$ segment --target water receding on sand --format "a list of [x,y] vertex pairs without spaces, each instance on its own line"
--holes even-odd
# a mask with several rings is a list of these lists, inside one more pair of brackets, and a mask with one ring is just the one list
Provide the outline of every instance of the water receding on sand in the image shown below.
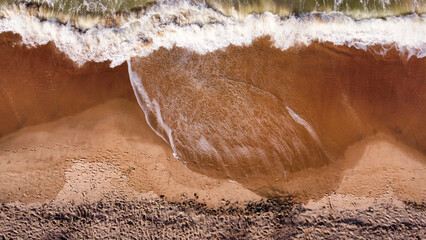
[[[342,238],[357,235],[405,237],[422,237],[424,225],[426,131],[424,127],[426,94],[425,29],[424,1],[190,1],[83,1],[6,1],[0,7],[0,169],[1,228],[5,237],[61,237],[128,236],[130,229],[141,226],[140,236],[235,237],[297,238],[333,236]],[[25,229],[34,218],[47,229],[57,229],[58,234]],[[71,221],[78,228],[89,231],[72,231],[66,226]]]

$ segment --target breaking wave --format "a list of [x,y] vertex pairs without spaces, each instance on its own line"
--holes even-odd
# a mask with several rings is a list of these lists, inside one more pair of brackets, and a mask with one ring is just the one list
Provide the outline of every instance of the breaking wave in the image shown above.
[[250,14],[242,18],[235,18],[227,16],[203,4],[184,1],[172,2],[157,3],[142,13],[123,16],[98,17],[94,20],[93,18],[79,17],[77,22],[66,19],[66,23],[59,22],[57,16],[40,17],[40,8],[33,10],[25,5],[7,5],[2,7],[0,11],[0,32],[10,31],[22,35],[23,43],[32,46],[41,45],[51,41],[74,61],[80,64],[90,61],[112,61],[111,66],[117,66],[133,57],[143,57],[162,47],[169,49],[175,46],[182,47],[203,54],[227,47],[232,44],[238,46],[249,45],[254,39],[269,35],[275,47],[285,50],[293,46],[308,45],[313,42],[330,42],[336,45],[352,46],[365,50],[370,47],[381,46],[375,50],[384,55],[390,48],[395,48],[406,58],[413,56],[424,57],[426,49],[426,31],[425,16],[414,13],[412,15],[356,20],[339,12],[324,13],[316,12],[291,16],[286,18],[267,12],[260,14]]

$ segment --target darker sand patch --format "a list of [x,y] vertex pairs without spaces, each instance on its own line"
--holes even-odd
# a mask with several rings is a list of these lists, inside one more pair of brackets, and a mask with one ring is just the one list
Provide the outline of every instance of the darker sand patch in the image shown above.
[[243,206],[228,205],[220,210],[213,210],[194,202],[172,203],[156,198],[142,198],[131,201],[117,199],[110,201],[105,200],[89,203],[76,205],[70,203],[65,205],[45,204],[26,205],[16,204],[0,204],[0,238],[64,238],[68,239],[105,238],[137,238],[186,239],[305,239],[322,239],[337,238],[341,239],[364,238],[423,239],[425,235],[426,220],[423,212],[410,207],[400,207],[387,204],[376,204],[367,209],[351,210],[337,210],[326,207],[315,208],[289,204],[284,201],[275,201],[271,200],[249,203]]

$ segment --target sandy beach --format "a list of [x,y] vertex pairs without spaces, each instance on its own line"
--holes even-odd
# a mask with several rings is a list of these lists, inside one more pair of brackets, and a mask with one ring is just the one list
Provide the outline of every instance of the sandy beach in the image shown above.
[[[259,195],[240,184],[226,179],[214,179],[191,171],[172,156],[172,152],[162,139],[154,134],[146,123],[143,113],[134,101],[123,99],[113,99],[77,114],[50,122],[27,127],[0,138],[0,181],[1,211],[0,224],[3,238],[57,238],[132,237],[136,228],[139,236],[167,238],[171,237],[186,238],[279,238],[283,237],[310,238],[333,236],[345,237],[362,236],[424,237],[426,222],[424,215],[425,177],[424,156],[385,135],[378,135],[357,143],[348,149],[345,156],[353,164],[346,169],[335,189],[324,194],[324,189],[314,185],[315,171],[300,172],[287,183],[289,191],[288,197],[274,198]],[[296,202],[293,198],[305,200]]]
[[[157,8],[160,13],[144,19],[146,26],[141,28],[139,20],[124,25],[131,14],[98,21],[117,21],[112,24],[81,29],[76,26],[34,17],[41,8],[21,5],[23,12],[5,11],[10,15],[0,16],[0,176],[0,239],[330,239],[426,239],[426,130],[424,122],[426,115],[426,58],[422,56],[422,41],[408,41],[394,33],[391,44],[373,31],[343,43],[331,37],[336,35],[342,38],[353,33],[364,34],[365,27],[395,33],[389,22],[413,27],[411,38],[421,35],[424,16],[398,16],[387,21],[355,21],[330,15],[329,23],[315,14],[306,18],[273,18],[270,13],[246,18],[257,24],[273,23],[285,35],[289,26],[315,26],[318,35],[307,43],[297,42],[298,38],[311,36],[309,32],[297,32],[294,42],[285,48],[272,30],[263,36],[251,23],[235,21],[205,6],[177,5],[172,7],[167,5]],[[207,38],[179,40],[187,34],[206,34]],[[217,32],[231,34],[225,39],[211,39]],[[207,15],[204,29],[197,16],[200,12]],[[36,26],[26,28],[19,25],[25,20]],[[258,36],[248,41],[245,30]],[[134,17],[143,17],[145,9],[139,9]],[[32,14],[21,16],[28,8]]]

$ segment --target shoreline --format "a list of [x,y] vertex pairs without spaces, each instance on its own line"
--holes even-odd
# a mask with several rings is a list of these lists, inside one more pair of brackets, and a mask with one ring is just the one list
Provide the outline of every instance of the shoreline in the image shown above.
[[[143,113],[135,102],[120,98],[111,100],[86,110],[78,114],[47,123],[26,127],[16,132],[0,138],[0,179],[4,183],[0,188],[1,202],[9,202],[20,201],[25,203],[52,201],[83,203],[89,201],[97,201],[108,195],[119,193],[128,196],[135,196],[139,193],[152,192],[168,201],[193,200],[212,206],[218,205],[224,199],[234,202],[258,201],[263,198],[285,196],[292,197],[294,201],[306,204],[310,201],[317,201],[330,194],[353,195],[357,197],[377,198],[391,191],[393,196],[403,201],[424,204],[424,195],[426,188],[422,185],[425,181],[424,155],[385,134],[372,135],[348,147],[344,159],[334,164],[316,169],[308,169],[292,174],[287,181],[278,184],[285,184],[284,192],[266,192],[251,182],[235,182],[228,178],[217,179],[190,170],[181,162],[173,157],[170,147],[152,131],[146,122]],[[334,180],[333,173],[338,167],[342,174]]]
[[[410,172],[411,163],[405,165],[406,171],[396,168],[397,172],[392,175],[367,176],[365,172],[375,164],[362,168],[371,158],[360,158],[358,165],[348,170],[348,179],[342,179],[341,188],[319,197],[310,196],[308,202],[286,197],[262,197],[248,190],[242,185],[223,179],[214,179],[191,171],[173,157],[169,148],[144,122],[144,117],[136,103],[123,99],[114,99],[78,114],[47,123],[26,127],[0,139],[0,177],[3,184],[0,189],[0,238],[76,238],[119,237],[130,238],[135,235],[148,237],[171,238],[267,238],[274,239],[327,238],[331,237],[350,238],[366,236],[403,238],[412,237],[424,238],[426,223],[424,199],[417,197],[417,202],[402,202],[397,194],[408,197],[412,192],[392,192],[392,185],[385,184],[377,196],[368,195],[368,191],[352,191],[350,187],[359,186],[361,190],[375,185],[374,181],[367,181],[367,186],[351,182],[359,177],[372,177],[383,182]],[[384,135],[366,139],[349,148],[349,156],[360,149],[371,147],[366,152],[367,156],[390,142]],[[383,147],[393,154],[398,151],[398,143]],[[112,142],[121,149],[108,148],[108,141]],[[142,143],[135,149],[126,141]],[[45,190],[50,190],[43,199],[37,196]],[[138,125],[141,129],[133,133],[132,127]],[[12,198],[5,199],[9,192],[15,194]],[[287,184],[297,186],[298,182],[287,182]],[[309,178],[309,172],[303,172]],[[416,183],[413,190],[418,190]],[[14,169],[6,168],[15,165]],[[142,151],[143,146],[149,147]]]
[[[184,112],[182,121],[194,118],[181,132],[181,140],[186,138],[188,155],[193,154],[191,147],[199,147],[200,157],[188,158],[191,162],[187,165],[175,158],[170,146],[151,129],[133,93],[126,64],[110,69],[107,63],[86,63],[81,69],[52,44],[31,48],[19,44],[19,35],[0,33],[0,51],[9,57],[0,58],[0,97],[0,214],[0,238],[61,238],[130,237],[134,234],[147,237],[210,238],[348,238],[363,237],[426,238],[426,219],[425,210],[426,182],[425,129],[421,128],[425,109],[422,104],[424,97],[424,59],[410,59],[408,63],[402,63],[395,49],[382,58],[372,52],[317,43],[283,52],[273,47],[268,39],[258,39],[253,45],[242,47],[233,46],[203,56],[176,47],[171,50],[161,49],[140,61],[138,71],[154,93],[159,95],[153,103],[166,105],[174,93],[183,94],[176,100],[181,108],[161,108],[163,115],[175,111],[179,114],[169,116],[169,122],[181,128],[179,113]],[[306,146],[336,157],[315,162],[314,154],[301,155],[301,164],[279,178],[273,178],[274,166],[261,161],[259,155],[246,153],[242,147],[226,153],[242,156],[239,162],[226,157],[222,162],[207,158],[210,148],[206,138],[196,139],[196,131],[205,127],[207,133],[218,134],[216,140],[230,139],[230,144],[224,146],[250,146],[250,141],[236,142],[213,123],[222,123],[220,116],[235,120],[228,129],[245,124],[235,135],[266,125],[264,133],[248,137],[256,144],[265,144],[266,154],[275,152],[266,144],[274,132],[274,121],[281,114],[290,130],[297,129],[295,136],[305,140]],[[285,141],[293,142],[291,132],[282,131]],[[151,118],[158,128],[165,118]],[[269,112],[271,121],[255,122],[263,117]],[[192,73],[193,65],[183,64],[189,59],[199,67]],[[249,114],[233,115],[244,106]],[[267,59],[261,67],[257,59]],[[200,103],[197,111],[189,107]],[[208,84],[197,76],[211,80]],[[233,81],[221,81],[231,76]],[[214,111],[198,111],[209,108]],[[167,68],[173,75],[162,70]],[[323,149],[327,144],[329,151]]]

